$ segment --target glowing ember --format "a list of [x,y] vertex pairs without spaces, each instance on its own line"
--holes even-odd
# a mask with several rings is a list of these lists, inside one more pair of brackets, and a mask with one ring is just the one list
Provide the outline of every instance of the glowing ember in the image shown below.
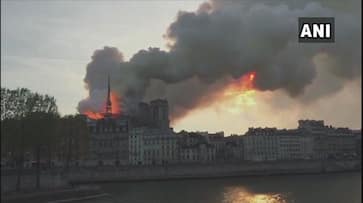
[[118,116],[121,114],[120,101],[120,97],[116,94],[118,93],[112,92],[111,92],[110,96],[112,107],[112,114],[116,116]]
[[256,77],[256,72],[249,72],[237,80],[225,89],[224,96],[226,97],[227,101],[227,110],[232,113],[240,113],[243,107],[246,106],[244,107],[252,106],[256,104],[255,99],[255,95],[256,91],[254,86],[254,82]]
[[249,74],[249,80],[252,81],[253,81],[255,77],[255,73],[253,72]]
[[[111,107],[111,111],[112,117],[118,117],[121,113],[120,101],[120,97],[117,94],[117,93],[111,91],[110,93]],[[83,114],[87,116],[88,118],[96,120],[105,118],[106,100],[102,106],[102,111],[98,112],[90,111],[85,111]]]
[[85,114],[88,118],[96,120],[101,119],[105,116],[101,113],[94,112],[90,111],[87,111],[82,114]]

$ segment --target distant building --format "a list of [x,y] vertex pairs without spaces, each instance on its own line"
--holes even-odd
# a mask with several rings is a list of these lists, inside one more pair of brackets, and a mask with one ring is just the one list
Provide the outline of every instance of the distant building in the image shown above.
[[208,143],[210,143],[215,149],[215,157],[216,161],[222,161],[226,160],[226,142],[227,140],[225,139],[224,132],[209,133],[207,132],[203,135],[206,136]]
[[128,164],[128,134],[130,126],[130,119],[126,116],[118,116],[116,119],[112,113],[112,106],[110,94],[110,81],[108,77],[108,88],[105,111],[103,119],[93,119],[87,118],[87,123],[89,131],[90,136],[89,147],[89,161],[93,166],[94,164],[101,165],[117,165],[121,164],[124,165]]
[[[107,90],[107,94],[105,110],[101,119],[93,119],[87,118],[87,122],[90,134],[89,155],[89,163],[95,162],[99,165],[109,165],[128,164],[130,160],[133,164],[138,163],[145,164],[150,162],[169,161],[173,158],[176,152],[169,149],[169,141],[175,138],[168,136],[173,133],[169,125],[169,112],[167,100],[158,99],[150,101],[150,104],[143,102],[139,103],[138,109],[135,115],[118,115],[116,116],[112,114],[112,104],[110,90],[110,81],[108,77]],[[145,154],[135,156],[134,151],[138,151],[142,150]],[[143,144],[140,145],[134,145],[135,142]],[[168,149],[172,157],[165,157],[169,156]],[[173,147],[177,146],[174,143]]]
[[152,121],[151,114],[150,106],[149,104],[144,102],[140,102],[138,107],[138,111],[137,116],[138,120],[140,123],[140,125],[146,126],[150,126],[152,125]]
[[323,120],[299,120],[298,123],[298,129],[302,129],[306,130],[310,132],[317,133],[324,131],[325,127],[324,122]]
[[166,164],[176,162],[178,161],[178,138],[175,134],[171,129],[166,130],[149,128],[150,127],[141,127],[139,128],[134,128],[130,131],[129,142],[129,160],[130,164],[135,165],[147,165]]
[[299,125],[298,129],[306,136],[311,136],[313,140],[313,159],[321,159],[336,158],[334,159],[345,158],[351,156],[356,156],[357,146],[356,137],[351,129],[345,128],[337,128],[330,126],[324,125],[324,121],[304,120],[299,120]]
[[362,147],[361,145],[362,141],[362,135],[361,130],[353,130],[353,133],[356,139],[356,153],[359,158],[361,157]]
[[241,136],[235,135],[225,137],[225,140],[226,138],[224,155],[226,161],[240,161],[244,160],[244,148],[243,137]]
[[308,136],[304,136],[300,130],[287,130],[285,129],[279,130],[275,128],[250,128],[248,132],[243,136],[245,152],[244,150],[245,159],[248,160],[262,161],[265,160],[291,160],[308,159],[312,158],[313,152],[313,141],[312,137]]
[[206,132],[187,132],[183,131],[179,133],[178,132],[180,150],[179,151],[180,156],[179,162],[184,163],[199,163],[214,162],[216,159],[216,147],[211,144],[207,136],[205,136],[209,134]]
[[150,108],[151,118],[154,123],[155,123],[157,128],[164,129],[169,129],[169,111],[168,104],[167,100],[159,99],[155,99],[157,100],[152,100],[150,103]]
[[333,158],[345,158],[348,156],[352,156],[356,154],[356,149],[357,145],[356,141],[356,137],[351,130],[347,129],[337,128],[338,129],[331,128],[333,129],[328,130],[323,134],[313,135],[314,137],[315,157],[322,159]]
[[277,160],[279,157],[279,141],[276,136],[277,128],[249,128],[248,132],[243,136],[244,152],[244,159],[254,161],[273,160]]
[[116,165],[121,164],[123,165],[128,164],[128,139],[129,125],[129,121],[127,117],[114,118],[108,117],[103,118],[105,119],[93,120],[88,120],[88,123],[90,135],[90,155],[89,159],[98,162],[95,164],[102,165]]
[[276,138],[278,141],[278,159],[281,160],[292,160],[307,159],[311,159],[313,156],[313,138],[310,136],[304,136],[300,130],[294,129],[292,130],[279,130],[278,129]]
[[112,114],[109,83],[108,86],[108,93],[104,118],[96,120],[86,119],[90,133],[89,160],[93,161],[100,165],[130,164],[135,165],[159,165],[177,163],[202,163],[223,162],[260,161],[290,160],[344,158],[361,156],[361,130],[353,130],[346,128],[336,128],[325,125],[323,120],[298,120],[298,129],[256,128],[251,128],[242,136],[234,135],[225,137],[223,132],[212,133],[204,132],[190,132],[182,131],[176,134],[170,126],[168,101],[161,99],[153,100],[149,103],[141,102],[135,115],[122,115],[115,118]]
[[214,162],[215,160],[215,148],[210,145],[206,143],[200,143],[195,145],[189,146],[181,146],[180,151],[180,158],[179,162],[184,163],[201,163]]

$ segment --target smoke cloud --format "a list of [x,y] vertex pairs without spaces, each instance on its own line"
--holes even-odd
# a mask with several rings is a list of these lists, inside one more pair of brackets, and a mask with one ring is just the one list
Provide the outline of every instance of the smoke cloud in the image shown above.
[[[361,29],[359,20],[361,14],[359,1],[349,1],[340,7],[338,1],[321,1],[317,2],[309,1],[302,2],[278,1],[271,3],[267,1],[214,1],[204,2],[195,12],[179,12],[175,21],[170,24],[163,36],[166,40],[168,51],[157,48],[150,48],[138,51],[129,61],[124,61],[122,54],[116,47],[106,47],[93,53],[92,60],[87,66],[87,72],[84,81],[89,92],[89,97],[79,103],[78,110],[82,113],[86,108],[99,109],[100,105],[99,92],[105,91],[107,84],[107,75],[110,75],[112,89],[121,95],[123,108],[127,112],[134,111],[138,102],[163,97],[169,100],[171,119],[175,120],[184,116],[193,109],[213,103],[219,92],[232,81],[251,71],[256,71],[256,88],[261,91],[281,91],[300,102],[312,102],[327,94],[338,91],[347,82],[361,77]],[[297,29],[298,17],[335,17],[335,43],[306,44],[297,42]],[[335,83],[330,86],[329,77],[321,77],[327,81],[321,82],[319,88],[306,90],[307,86],[313,83],[318,71],[328,73],[336,78]],[[320,63],[313,62],[316,57],[320,57]]]

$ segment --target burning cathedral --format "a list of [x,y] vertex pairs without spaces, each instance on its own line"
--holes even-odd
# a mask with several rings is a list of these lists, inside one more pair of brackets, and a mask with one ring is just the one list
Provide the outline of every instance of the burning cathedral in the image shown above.
[[120,104],[114,104],[112,98],[110,84],[110,79],[108,76],[107,87],[107,96],[106,98],[104,112],[100,113],[85,113],[90,136],[89,145],[89,161],[94,162],[98,165],[126,165],[129,161],[129,133],[132,128],[141,127],[149,127],[167,131],[170,130],[169,121],[169,109],[167,100],[163,99],[158,99],[154,100],[149,103],[143,102],[139,103],[137,112],[132,115],[116,111],[112,109]]

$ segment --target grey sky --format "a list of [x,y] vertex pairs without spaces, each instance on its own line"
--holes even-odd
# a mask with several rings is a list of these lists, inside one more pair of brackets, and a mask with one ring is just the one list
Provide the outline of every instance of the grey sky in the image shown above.
[[[56,97],[61,115],[76,113],[78,102],[87,96],[83,81],[86,71],[86,66],[91,60],[91,56],[96,49],[101,49],[105,46],[117,47],[122,53],[126,61],[139,50],[154,46],[166,50],[166,42],[163,35],[170,24],[175,21],[178,11],[195,11],[203,1],[199,0],[179,1],[140,1],[81,1],[61,0],[55,1],[45,0],[39,1],[1,0],[1,86],[10,88],[25,87],[37,92],[50,94]],[[341,83],[339,78],[323,73],[327,68],[322,68],[312,83],[301,97],[308,101],[323,85],[328,84],[333,89],[339,89],[311,103],[301,103],[280,92],[258,92],[256,96],[256,105],[242,110],[236,114],[231,114],[225,111],[229,102],[218,101],[209,106],[197,109],[189,114],[173,127],[178,130],[184,129],[217,131],[224,130],[228,133],[238,133],[252,126],[262,126],[295,127],[297,118],[325,119],[328,124],[357,128],[361,128],[361,76],[352,81]],[[350,10],[360,8],[356,7],[342,7],[340,1],[321,1],[334,6]],[[338,84],[345,85],[334,88]],[[354,2],[359,0],[350,0]]]
[[9,88],[24,87],[43,93],[47,93],[56,97],[61,114],[75,113],[78,102],[88,94],[84,89],[83,78],[85,74],[85,68],[94,50],[102,48],[107,45],[118,47],[127,59],[140,49],[147,47],[165,47],[165,42],[162,37],[169,23],[172,22],[179,10],[195,10],[201,1],[106,1],[72,1],[68,0],[48,1],[1,1],[1,81],[1,85]]

